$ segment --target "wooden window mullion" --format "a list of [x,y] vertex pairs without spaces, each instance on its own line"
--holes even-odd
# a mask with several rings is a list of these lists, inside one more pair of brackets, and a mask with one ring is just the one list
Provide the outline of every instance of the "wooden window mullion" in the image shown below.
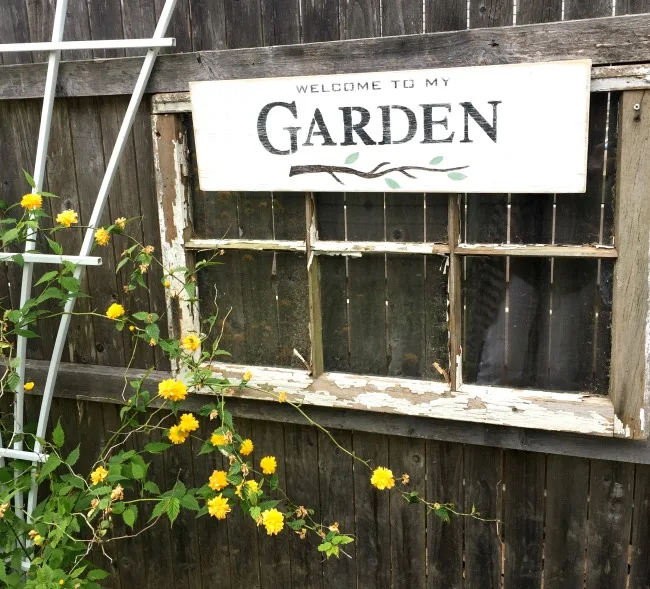
[[306,244],[309,300],[309,329],[311,344],[311,368],[314,379],[324,373],[324,366],[322,332],[322,321],[320,279],[319,258],[312,250],[312,244],[316,241],[317,233],[316,204],[313,193],[306,193]]
[[451,391],[457,391],[462,383],[462,358],[461,354],[462,330],[462,307],[461,290],[462,286],[461,277],[461,257],[457,252],[460,239],[460,196],[454,194],[449,196],[448,217],[449,261],[448,295],[449,317],[449,347],[450,369]]

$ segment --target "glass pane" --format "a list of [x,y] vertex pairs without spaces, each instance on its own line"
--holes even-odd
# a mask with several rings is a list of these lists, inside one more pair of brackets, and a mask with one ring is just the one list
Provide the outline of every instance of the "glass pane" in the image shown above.
[[447,277],[444,273],[444,258],[432,256],[397,256],[368,255],[358,258],[320,257],[322,303],[324,360],[326,370],[434,380],[444,380],[434,363],[448,372],[447,289]]
[[490,385],[568,391],[585,391],[597,394],[607,394],[611,340],[611,311],[613,263],[608,260],[483,257],[467,257],[464,263],[463,304],[463,382]]
[[[468,243],[547,243],[581,245],[586,244],[613,244],[613,193],[616,157],[616,140],[619,94],[597,93],[591,95],[586,194],[508,194],[465,194],[462,210],[462,239]],[[540,162],[541,169],[545,162]]]
[[[218,359],[240,364],[269,365],[304,368],[303,364],[292,354],[294,348],[307,360],[310,356],[310,343],[308,326],[309,308],[306,255],[280,252],[231,251],[214,259],[219,265],[207,267],[199,272],[198,280],[200,316],[203,320],[217,312],[219,319],[214,331],[208,338],[209,344],[219,337],[223,318],[226,322],[220,342],[220,348],[230,352],[233,356]],[[196,260],[209,259],[213,252],[200,252]]]

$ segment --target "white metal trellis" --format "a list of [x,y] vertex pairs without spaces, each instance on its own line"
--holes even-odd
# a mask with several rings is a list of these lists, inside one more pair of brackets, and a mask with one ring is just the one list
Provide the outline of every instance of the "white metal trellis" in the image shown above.
[[[68,0],[57,0],[51,42],[15,44],[0,44],[0,53],[44,51],[49,52],[47,73],[33,178],[34,182],[33,194],[42,191],[61,50],[109,49],[114,48],[148,48],[147,52],[98,193],[79,254],[62,256],[34,252],[36,245],[36,229],[29,229],[25,248],[20,303],[21,309],[31,295],[33,268],[34,263],[59,264],[66,260],[77,265],[74,275],[79,280],[86,265],[101,265],[101,258],[90,255],[93,243],[94,234],[103,213],[111,186],[129,134],[160,48],[174,45],[174,38],[164,38],[177,0],[166,0],[152,38],[84,41],[62,41]],[[4,466],[5,458],[27,460],[35,464],[43,462],[47,459],[39,440],[45,436],[54,388],[75,301],[73,297],[66,302],[57,335],[41,403],[34,451],[24,451],[22,437],[24,413],[24,396],[26,337],[17,337],[16,357],[20,359],[18,371],[19,381],[15,394],[14,411],[14,430],[10,447],[4,448],[0,437],[0,466]],[[28,520],[36,504],[38,487],[34,468],[26,513]],[[14,496],[14,508],[18,517],[25,519],[24,498],[20,492]],[[16,254],[0,253],[0,261],[12,261]]]

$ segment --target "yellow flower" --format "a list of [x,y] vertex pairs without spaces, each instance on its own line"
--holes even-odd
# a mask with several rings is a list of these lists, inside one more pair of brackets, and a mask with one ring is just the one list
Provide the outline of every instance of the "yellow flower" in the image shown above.
[[246,371],[243,376],[242,379],[247,382],[251,380],[253,377],[253,375],[251,371]]
[[405,474],[402,475],[402,479],[401,481],[403,485],[407,485],[409,483],[410,479],[409,475],[405,473]]
[[149,345],[152,347],[154,347],[156,345],[156,341],[155,338],[151,338],[149,341]]
[[100,482],[104,481],[109,474],[107,470],[103,466],[99,466],[91,473],[90,477],[93,485],[97,485]]
[[262,469],[263,474],[267,475],[271,475],[275,473],[277,466],[277,462],[275,457],[271,456],[266,456],[260,461],[260,465]]
[[180,444],[184,443],[187,438],[189,433],[181,429],[179,424],[172,426],[169,430],[168,437],[173,444]]
[[377,467],[373,472],[371,479],[371,484],[380,490],[389,489],[394,486],[394,479],[393,474],[391,470],[384,467]]
[[259,484],[256,480],[250,480],[246,483],[248,488],[251,493],[256,493],[259,489]]
[[284,528],[284,518],[283,514],[274,508],[261,513],[262,522],[266,529],[268,535],[276,535]]
[[225,519],[227,514],[231,511],[231,509],[226,498],[222,497],[222,494],[220,494],[207,502],[208,507],[208,511],[210,515],[218,519]]
[[171,286],[171,282],[169,280],[165,280],[164,283],[163,282],[165,288],[169,288]]
[[252,453],[254,449],[254,445],[251,439],[244,439],[241,444],[240,451],[240,452],[243,456],[247,456],[251,454]]
[[210,488],[216,491],[220,491],[228,485],[227,476],[227,472],[220,470],[214,470],[212,474],[209,478],[208,484]]
[[212,445],[215,446],[221,446],[226,445],[226,437],[221,434],[213,433],[210,440]]
[[44,542],[44,541],[43,537],[39,534],[37,534],[33,539],[34,544],[38,546],[42,546]]
[[166,379],[159,383],[158,390],[159,395],[166,400],[177,401],[181,401],[185,399],[187,395],[187,388],[184,383],[175,379]]
[[136,329],[134,325],[130,325],[129,327],[129,331],[133,332]]
[[279,392],[278,401],[281,403],[285,402],[287,397],[287,393],[284,391]]
[[24,383],[24,390],[29,391],[30,391],[34,388],[35,384],[35,383],[31,381]]
[[115,320],[119,318],[125,314],[125,310],[123,306],[114,302],[106,311],[106,316],[110,319]]
[[114,221],[114,225],[122,232],[125,228],[126,223],[126,219],[122,217],[119,218],[118,218]]
[[95,239],[96,243],[102,246],[106,246],[110,240],[110,235],[108,231],[104,228],[100,228],[95,231]]
[[4,516],[5,512],[9,509],[11,503],[7,502],[3,504],[0,504],[0,518],[1,520]]
[[30,194],[32,193],[23,195],[20,203],[22,207],[26,209],[31,211],[42,207],[42,197],[38,194]]
[[191,432],[197,430],[199,427],[199,422],[190,412],[181,416],[179,425],[181,429],[185,432]]
[[441,508],[441,504],[437,502],[436,501],[433,505],[434,510],[437,511]]
[[76,212],[72,210],[66,210],[56,215],[56,223],[66,227],[69,227],[74,224],[78,223],[78,217]]
[[182,339],[182,346],[185,351],[189,352],[193,352],[200,348],[201,340],[197,336],[193,334],[189,334]]
[[65,583],[64,579],[60,579],[59,581],[59,585],[63,586]]

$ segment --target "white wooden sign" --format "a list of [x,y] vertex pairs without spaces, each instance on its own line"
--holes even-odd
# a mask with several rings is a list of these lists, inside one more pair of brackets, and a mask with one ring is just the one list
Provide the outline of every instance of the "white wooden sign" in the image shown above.
[[583,60],[547,63],[318,76],[200,82],[190,83],[193,119],[201,189],[206,190],[287,191],[520,192],[546,193],[585,192],[588,119],[591,61]]

